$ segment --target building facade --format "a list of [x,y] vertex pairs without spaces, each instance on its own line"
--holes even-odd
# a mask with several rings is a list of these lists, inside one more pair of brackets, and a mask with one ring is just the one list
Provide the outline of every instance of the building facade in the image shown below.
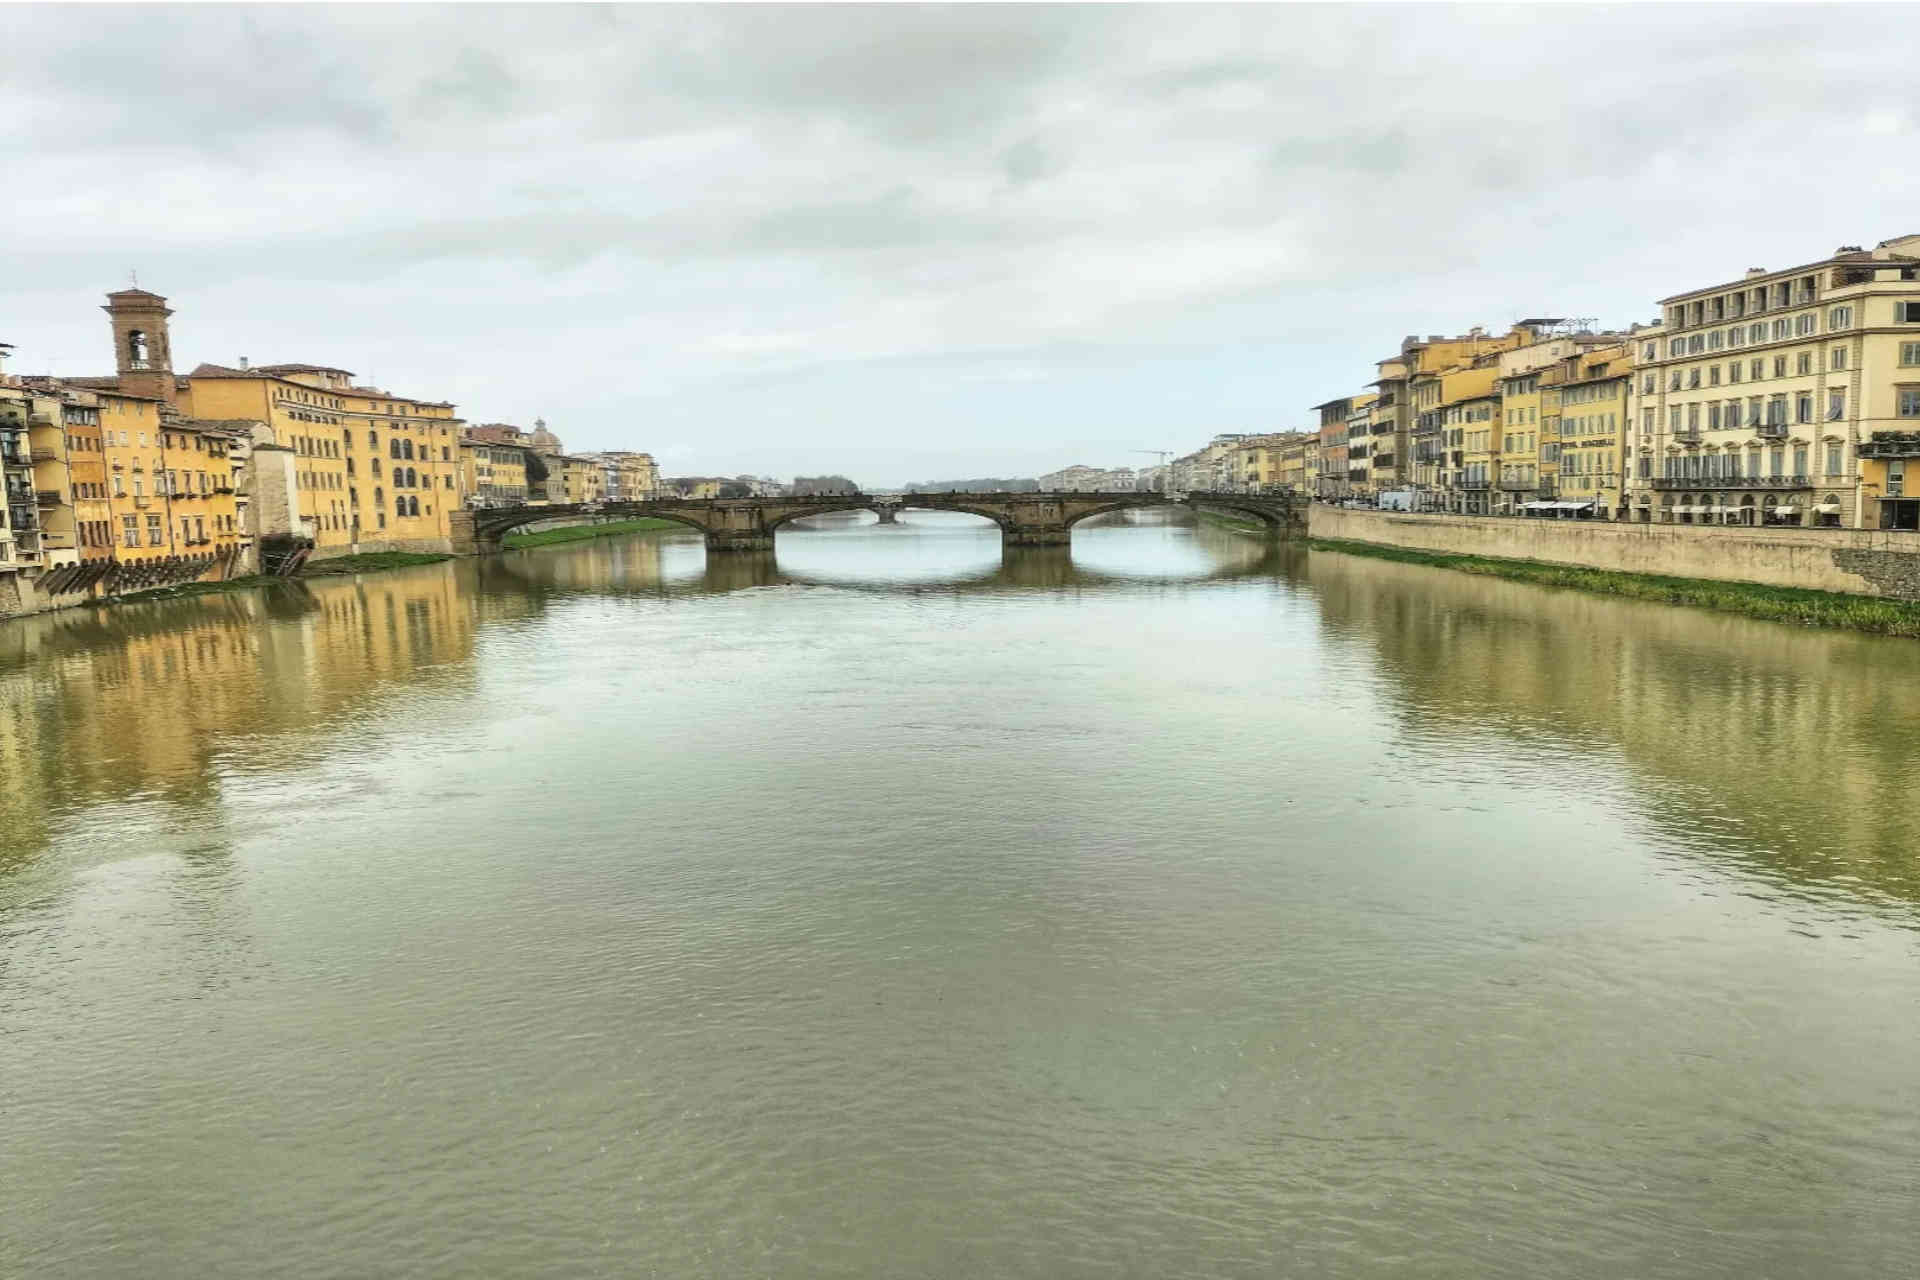
[[1913,528],[1920,515],[1907,491],[1905,439],[1920,425],[1920,234],[1880,242],[1873,250],[1846,245],[1822,259],[1783,270],[1750,269],[1741,277],[1664,298],[1661,328],[1640,340],[1635,430],[1636,465],[1632,493],[1634,518],[1657,522],[1775,524],[1865,528]]

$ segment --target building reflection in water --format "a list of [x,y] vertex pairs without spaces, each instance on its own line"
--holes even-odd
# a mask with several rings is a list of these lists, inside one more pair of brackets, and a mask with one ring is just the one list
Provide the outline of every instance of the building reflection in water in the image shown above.
[[272,589],[41,615],[0,626],[0,859],[37,849],[60,816],[107,802],[134,800],[162,803],[181,827],[184,844],[215,839],[220,779],[234,772],[299,763],[326,746],[324,730],[381,713],[380,700],[399,690],[440,699],[463,697],[469,690],[477,602],[448,565],[364,577],[281,584]]
[[[1632,810],[1657,826],[1652,838],[1730,858],[1750,870],[1826,894],[1853,896],[1862,885],[1910,904],[1920,900],[1920,846],[1912,797],[1920,791],[1920,646],[1909,640],[1802,629],[1690,609],[1628,601],[1324,552],[1311,557],[1305,578],[1319,597],[1323,633],[1341,645],[1365,651],[1400,735],[1440,751],[1469,735],[1495,733],[1599,780],[1623,769],[1635,791]],[[1594,848],[1603,851],[1623,833],[1595,831]]]

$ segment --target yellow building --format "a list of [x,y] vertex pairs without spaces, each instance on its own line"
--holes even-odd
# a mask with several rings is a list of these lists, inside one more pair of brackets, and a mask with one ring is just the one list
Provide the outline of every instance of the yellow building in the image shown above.
[[521,447],[468,438],[460,442],[462,480],[461,489],[469,506],[485,508],[514,507],[526,505],[529,499],[527,468],[528,451]]
[[1605,519],[1627,517],[1627,426],[1630,418],[1633,371],[1633,341],[1628,340],[1584,350],[1541,374],[1558,382],[1557,461],[1558,505],[1554,513]]
[[1447,510],[1468,514],[1490,514],[1501,449],[1502,418],[1497,384],[1499,375],[1498,354],[1490,352],[1438,375],[1436,401],[1440,434],[1449,456],[1449,464],[1439,472]]
[[[313,538],[317,556],[386,549],[447,550],[450,514],[460,505],[458,443],[460,423],[449,403],[404,397],[355,383],[349,370],[301,363],[232,367],[203,363],[182,377],[171,370],[169,319],[165,298],[139,289],[109,293],[107,310],[114,336],[117,372],[113,378],[73,380],[91,388],[166,406],[229,435],[248,423],[249,445],[280,445],[294,454],[294,507],[287,531]],[[152,522],[187,517],[196,549],[221,546],[196,485],[214,438],[204,429],[172,441],[173,457],[155,458],[138,443],[116,446],[139,454],[141,493],[133,493],[132,454],[124,460],[125,499],[146,498],[130,511],[115,507],[120,548],[125,551],[126,517],[132,514],[143,551],[154,544]],[[193,472],[196,491],[182,496],[183,512],[155,510],[160,480],[168,470]],[[128,421],[128,438],[156,437],[158,421]]]
[[581,456],[601,467],[604,498],[610,502],[646,501],[658,497],[659,481],[657,467],[651,455],[643,452],[619,451],[605,451]]
[[1871,250],[1845,245],[1826,258],[1782,270],[1750,269],[1743,277],[1665,298],[1661,329],[1640,340],[1635,448],[1650,475],[1634,475],[1635,518],[1683,523],[1720,522],[1915,529],[1920,519],[1907,469],[1920,455],[1909,442],[1920,424],[1920,234],[1884,241]]

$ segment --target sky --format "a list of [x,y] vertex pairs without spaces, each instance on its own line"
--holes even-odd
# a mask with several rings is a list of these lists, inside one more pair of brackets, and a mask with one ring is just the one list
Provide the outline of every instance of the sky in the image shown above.
[[131,280],[171,299],[175,364],[305,362],[340,366],[396,393],[454,401],[467,421],[547,422],[571,450],[645,448],[669,474],[847,474],[869,485],[1152,463],[1148,450],[1191,450],[1216,433],[1311,425],[1310,405],[1360,389],[1404,335],[1500,328],[1523,316],[1593,317],[1603,327],[1653,319],[1659,297],[1920,230],[1920,82],[1911,69],[1911,7],[1714,6],[520,7],[0,7],[0,159],[12,181],[0,229],[0,329],[16,373],[111,371],[102,295]]

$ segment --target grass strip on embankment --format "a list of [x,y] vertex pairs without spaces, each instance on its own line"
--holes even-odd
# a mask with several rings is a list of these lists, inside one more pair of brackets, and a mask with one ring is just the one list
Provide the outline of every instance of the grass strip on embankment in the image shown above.
[[452,559],[449,554],[400,552],[380,552],[344,556],[309,562],[291,579],[268,575],[250,575],[226,580],[189,582],[105,597],[94,603],[134,603],[175,599],[268,587],[303,578],[345,575],[439,563]]
[[391,551],[342,556],[319,560],[310,560],[299,570],[298,577],[309,577],[356,573],[417,566],[442,562],[452,558],[450,554]]
[[1202,509],[1195,512],[1199,522],[1235,532],[1255,534],[1265,537],[1266,527],[1259,521],[1238,518]]
[[1694,579],[1584,568],[1541,562],[1436,552],[1344,540],[1310,539],[1310,549],[1460,571],[1545,586],[1575,589],[1638,600],[1685,605],[1797,625],[1849,629],[1868,633],[1920,638],[1920,602],[1726,581]]
[[658,530],[688,530],[688,526],[674,521],[651,518],[638,518],[597,524],[568,526],[522,534],[509,534],[501,540],[506,549],[515,550]]

